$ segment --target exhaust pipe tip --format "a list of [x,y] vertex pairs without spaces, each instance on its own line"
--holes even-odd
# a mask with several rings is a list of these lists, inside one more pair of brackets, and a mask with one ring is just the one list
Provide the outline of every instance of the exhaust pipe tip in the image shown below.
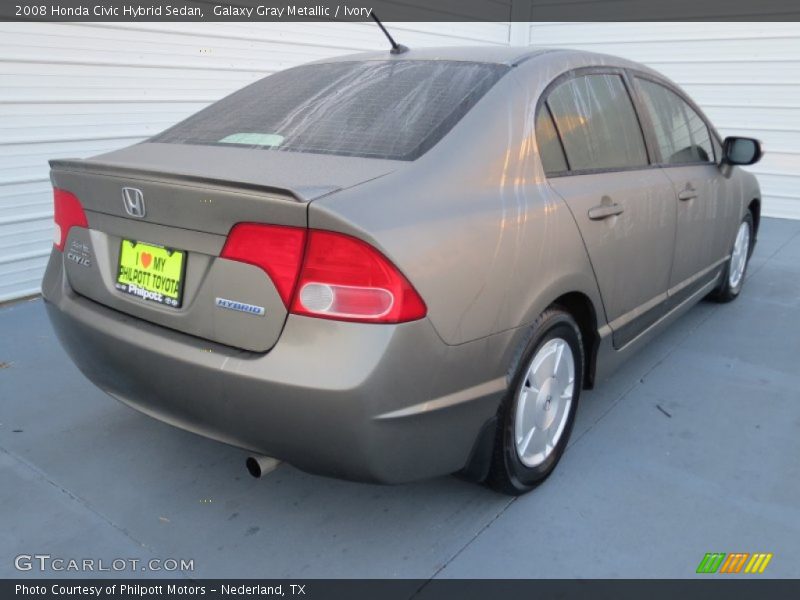
[[246,467],[249,474],[255,478],[260,478],[269,473],[275,470],[280,463],[280,461],[272,457],[255,455],[247,458],[246,461]]

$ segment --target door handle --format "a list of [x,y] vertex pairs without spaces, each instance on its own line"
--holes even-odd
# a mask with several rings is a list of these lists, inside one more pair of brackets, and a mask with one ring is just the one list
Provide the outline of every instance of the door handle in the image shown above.
[[619,215],[624,211],[624,207],[620,204],[614,203],[609,204],[607,203],[600,203],[602,204],[592,207],[588,212],[588,217],[592,220],[602,220],[610,217]]
[[682,201],[686,201],[694,199],[698,197],[697,191],[689,185],[684,190],[678,193],[678,198]]

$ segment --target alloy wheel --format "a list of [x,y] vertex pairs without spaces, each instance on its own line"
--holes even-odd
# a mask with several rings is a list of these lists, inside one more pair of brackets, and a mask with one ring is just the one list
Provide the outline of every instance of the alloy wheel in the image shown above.
[[528,467],[535,467],[543,463],[550,455],[562,436],[567,423],[573,398],[575,381],[575,360],[569,344],[561,338],[554,338],[545,343],[534,355],[517,396],[516,410],[514,426],[514,437],[517,454],[521,462]]

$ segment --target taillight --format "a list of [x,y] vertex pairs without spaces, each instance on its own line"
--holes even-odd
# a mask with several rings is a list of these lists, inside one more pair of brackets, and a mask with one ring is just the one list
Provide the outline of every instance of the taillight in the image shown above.
[[305,242],[306,229],[293,227],[250,223],[240,223],[232,227],[220,257],[254,265],[261,268],[270,277],[285,305],[289,306],[302,259]]
[[295,314],[339,320],[381,323],[397,323],[415,320],[424,317],[427,311],[425,304],[409,282],[389,260],[367,243],[340,233],[283,226],[242,223],[233,226],[220,257],[258,266],[270,277],[285,305]]
[[426,306],[416,291],[398,269],[373,247],[358,239],[345,235],[328,231],[310,230],[306,253],[293,302],[291,313],[332,319],[384,323],[396,323],[414,320],[424,317],[426,313]]
[[54,219],[55,223],[54,234],[54,243],[57,249],[63,252],[69,231],[73,226],[88,227],[88,222],[80,201],[76,196],[69,192],[58,188],[54,188]]

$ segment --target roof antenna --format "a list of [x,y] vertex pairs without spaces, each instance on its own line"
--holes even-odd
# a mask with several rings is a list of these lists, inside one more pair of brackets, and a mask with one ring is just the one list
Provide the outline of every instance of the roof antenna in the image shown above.
[[387,38],[393,48],[389,51],[392,54],[398,55],[409,51],[409,48],[403,45],[396,42],[386,29],[382,23],[378,18],[374,11],[370,14],[372,18],[380,28]]

